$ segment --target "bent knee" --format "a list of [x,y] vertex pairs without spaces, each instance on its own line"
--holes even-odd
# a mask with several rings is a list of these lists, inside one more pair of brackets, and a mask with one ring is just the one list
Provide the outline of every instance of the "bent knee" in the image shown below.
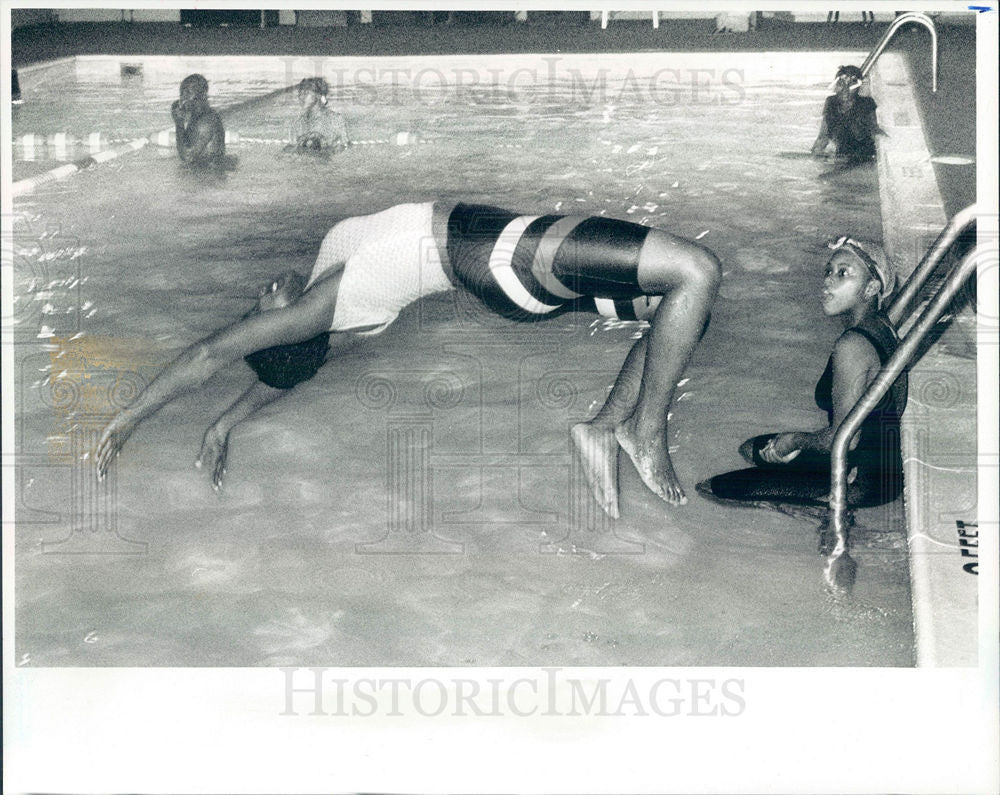
[[710,292],[713,296],[721,283],[722,271],[721,263],[717,256],[709,249],[696,243],[691,243],[685,257],[683,277],[686,283],[694,287]]
[[650,287],[658,287],[666,290],[680,288],[696,291],[714,296],[721,282],[722,270],[718,257],[709,249],[695,242],[658,230],[652,230],[640,254],[640,268],[643,281],[648,282]]

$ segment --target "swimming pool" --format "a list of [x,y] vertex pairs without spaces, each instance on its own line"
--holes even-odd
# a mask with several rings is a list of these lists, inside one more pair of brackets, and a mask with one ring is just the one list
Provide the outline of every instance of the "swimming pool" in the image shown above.
[[[241,143],[237,170],[217,178],[185,173],[171,152],[151,146],[17,199],[19,521],[17,531],[17,660],[29,665],[620,665],[909,665],[913,660],[905,539],[897,506],[866,517],[873,529],[855,536],[861,573],[851,605],[831,602],[823,590],[812,525],[781,516],[712,505],[692,493],[698,479],[741,465],[735,447],[751,433],[822,424],[811,393],[839,327],[818,313],[818,292],[826,238],[842,232],[878,240],[881,230],[874,168],[820,180],[823,164],[786,154],[808,151],[831,74],[859,53],[648,54],[347,59],[157,59],[95,59],[67,83],[21,84],[25,102],[13,134],[108,123],[108,106],[91,112],[80,95],[122,101],[122,137],[166,127],[177,81],[190,70],[206,72],[229,129],[258,140],[281,138],[297,108],[280,89],[309,74],[326,75],[353,138],[385,141],[404,131],[426,143],[361,145],[326,161],[280,154],[273,144]],[[695,354],[673,410],[671,449],[691,501],[671,510],[645,491],[628,462],[622,461],[622,519],[608,523],[577,484],[567,429],[601,402],[638,328],[569,315],[530,328],[488,316],[457,293],[435,297],[411,308],[382,336],[358,344],[234,435],[225,491],[218,497],[192,466],[204,429],[253,379],[249,369],[236,365],[141,427],[120,458],[110,497],[95,489],[76,459],[115,401],[122,403],[180,349],[248,309],[255,284],[288,267],[307,272],[326,229],[342,217],[427,199],[482,201],[531,212],[602,213],[659,226],[706,243],[722,259],[725,277],[709,331]],[[123,87],[121,61],[143,61],[142,87]],[[215,93],[237,66],[241,80]]]

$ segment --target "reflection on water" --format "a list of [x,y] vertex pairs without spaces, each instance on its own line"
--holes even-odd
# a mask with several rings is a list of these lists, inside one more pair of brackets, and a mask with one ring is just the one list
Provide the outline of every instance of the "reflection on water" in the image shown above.
[[[858,539],[859,580],[852,609],[832,609],[823,591],[813,526],[780,515],[721,507],[695,497],[683,508],[669,509],[643,488],[627,459],[621,462],[622,518],[611,527],[579,486],[566,432],[604,395],[639,327],[568,315],[530,327],[488,316],[467,297],[451,293],[409,308],[385,334],[347,349],[315,377],[233,433],[225,491],[216,496],[193,464],[206,425],[253,380],[247,367],[234,365],[142,426],[117,462],[116,532],[149,545],[145,556],[42,555],[40,542],[65,535],[64,518],[18,524],[17,651],[35,665],[412,665],[911,664],[912,656],[905,549],[896,508],[867,517],[881,535]],[[426,91],[422,102],[351,105],[349,93],[336,98],[356,139],[413,130],[431,142],[412,146],[359,146],[327,160],[280,154],[272,145],[242,144],[236,171],[206,179],[151,148],[124,159],[119,170],[97,168],[18,201],[16,294],[22,307],[18,430],[24,453],[21,505],[65,513],[71,467],[48,442],[66,420],[43,394],[58,372],[30,373],[41,327],[67,347],[89,338],[128,352],[101,364],[107,374],[138,368],[149,378],[178,350],[246,312],[257,285],[287,267],[308,272],[322,236],[337,219],[407,201],[464,199],[541,212],[608,214],[701,238],[724,262],[724,286],[673,413],[671,448],[685,486],[741,463],[736,446],[751,434],[786,427],[819,427],[811,391],[839,329],[819,315],[817,298],[827,236],[880,237],[874,169],[816,180],[828,165],[780,154],[806,150],[814,135],[823,90],[773,82],[749,88],[742,104],[653,107],[641,102],[580,102],[558,87],[511,97]],[[276,99],[228,113],[226,126],[252,138],[280,136],[295,109]],[[86,255],[70,260],[63,252],[86,246]]]

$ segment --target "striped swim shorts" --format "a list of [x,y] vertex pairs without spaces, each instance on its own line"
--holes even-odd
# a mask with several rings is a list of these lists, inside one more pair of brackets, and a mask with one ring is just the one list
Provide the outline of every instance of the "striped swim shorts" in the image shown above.
[[489,205],[456,204],[447,221],[447,253],[454,280],[478,297],[487,307],[505,317],[525,321],[544,319],[569,310],[595,310],[606,316],[632,320],[650,317],[661,296],[644,294],[638,282],[639,255],[650,227],[602,216],[521,215]]

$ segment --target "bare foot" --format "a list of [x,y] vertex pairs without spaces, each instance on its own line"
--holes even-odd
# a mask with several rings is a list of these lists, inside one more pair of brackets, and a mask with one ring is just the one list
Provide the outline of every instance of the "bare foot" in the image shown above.
[[612,518],[619,518],[617,482],[617,462],[618,444],[611,428],[593,425],[589,423],[578,423],[571,428],[571,436],[593,496],[605,513]]
[[618,442],[631,459],[646,486],[663,500],[672,505],[685,505],[687,499],[673,468],[665,440],[646,441],[639,438],[628,420],[615,426],[614,434]]

